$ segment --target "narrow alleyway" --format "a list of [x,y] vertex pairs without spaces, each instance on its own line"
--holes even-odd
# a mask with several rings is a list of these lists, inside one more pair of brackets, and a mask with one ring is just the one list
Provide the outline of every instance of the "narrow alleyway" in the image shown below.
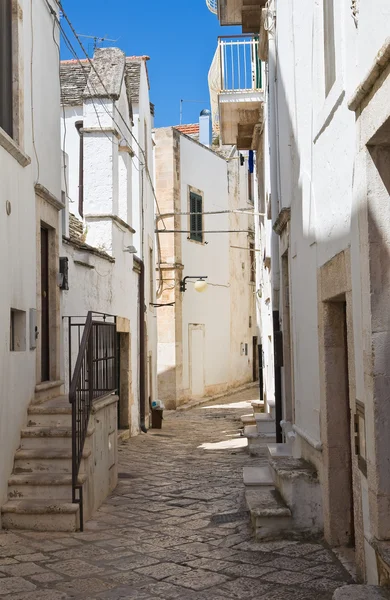
[[310,600],[330,600],[334,590],[350,578],[333,554],[320,543],[273,542],[257,544],[253,542],[243,499],[242,466],[261,461],[249,457],[239,436],[240,415],[248,412],[248,402],[253,396],[253,389],[190,410],[168,414],[161,431],[157,430],[130,440],[120,446],[120,478],[118,487],[83,533],[75,534],[0,533],[0,599],[5,600],[67,600],[71,598],[87,600],[215,599]]

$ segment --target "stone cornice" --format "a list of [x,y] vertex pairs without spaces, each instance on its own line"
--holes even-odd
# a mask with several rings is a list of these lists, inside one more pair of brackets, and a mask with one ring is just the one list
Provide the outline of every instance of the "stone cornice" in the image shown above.
[[[63,243],[64,243],[73,247],[80,251],[84,251],[90,254],[96,255],[98,257],[113,263],[115,262],[115,258],[100,250],[82,242],[73,238],[68,238],[63,235]],[[81,264],[79,263],[83,261],[78,261],[76,257],[76,263]],[[82,263],[86,266],[91,266],[84,263]]]
[[127,229],[131,233],[136,233],[135,229],[134,229],[127,223],[122,219],[119,216],[107,213],[108,214],[89,214],[85,215],[85,220],[88,221],[111,220],[123,228]]
[[280,212],[273,226],[273,230],[280,236],[290,220],[291,216],[291,209],[288,207],[284,207]]
[[46,188],[41,184],[37,183],[35,186],[35,193],[51,205],[58,211],[59,211],[65,208],[65,205],[55,196]]
[[113,127],[108,127],[110,126],[102,127],[99,126],[95,127],[84,127],[80,129],[81,133],[86,134],[95,134],[95,133],[99,134],[103,133],[104,134],[112,134],[118,139],[122,138],[121,137],[121,136],[117,129]]
[[365,77],[356,90],[353,96],[349,101],[348,106],[351,111],[356,111],[359,107],[364,99],[372,90],[377,80],[389,64],[390,62],[390,37],[388,37],[378,53],[374,62]]

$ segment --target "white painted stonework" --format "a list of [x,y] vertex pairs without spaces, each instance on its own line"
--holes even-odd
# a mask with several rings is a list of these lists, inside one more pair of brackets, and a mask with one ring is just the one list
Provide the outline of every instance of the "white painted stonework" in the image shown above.
[[[27,419],[27,407],[34,398],[36,384],[41,380],[37,374],[37,343],[30,338],[30,327],[36,325],[30,309],[37,310],[37,273],[36,222],[38,217],[35,184],[41,184],[59,203],[61,198],[60,171],[60,130],[59,126],[60,94],[58,75],[58,50],[53,39],[53,19],[44,3],[34,3],[34,14],[31,20],[31,2],[19,0],[19,10],[14,10],[14,49],[13,79],[15,84],[14,107],[14,137],[13,141],[0,127],[0,204],[1,208],[0,225],[0,269],[2,284],[0,299],[0,428],[1,449],[0,456],[0,504],[4,504],[7,496],[8,478],[12,470],[14,454],[20,442],[20,432]],[[20,311],[21,319],[14,352],[10,346],[10,320],[11,308]],[[57,10],[56,3],[49,0],[53,10]],[[55,38],[58,42],[58,33],[56,29]],[[32,50],[32,34],[34,39],[34,46]],[[30,77],[30,63],[33,79]],[[39,313],[37,324],[39,330]]]
[[[249,230],[253,230],[253,243],[255,243],[253,215],[228,212],[237,209],[254,210],[248,200],[247,181],[248,161],[240,166],[239,153],[233,149],[222,155],[175,129],[156,130],[156,188],[165,226],[170,231],[173,227],[182,233],[160,233],[164,284],[160,303],[176,302],[174,306],[158,308],[158,359],[159,397],[170,407],[175,407],[192,398],[211,396],[253,380],[253,337],[258,335],[256,320],[256,282],[251,283],[249,247]],[[188,213],[190,190],[203,197],[203,243],[189,239],[190,222]],[[187,281],[187,290],[183,293],[179,292],[180,280],[187,276],[206,276],[208,284],[207,290],[199,294],[194,287],[194,280]],[[206,214],[213,211],[222,211],[222,214]],[[213,231],[222,231],[227,233],[208,233]]]
[[[150,371],[146,376],[148,383],[146,394],[153,399],[157,396],[156,365],[157,348],[155,311],[151,304],[155,302],[155,267],[149,256],[156,256],[154,236],[154,199],[150,180],[153,181],[152,123],[146,62],[140,58],[140,83],[137,103],[129,102],[129,96],[132,92],[124,77],[116,101],[80,93],[78,104],[64,106],[65,117],[62,121],[62,138],[65,144],[64,149],[68,159],[67,178],[63,188],[68,195],[68,210],[79,218],[79,180],[80,138],[75,123],[83,121],[84,173],[84,207],[83,223],[85,247],[72,243],[69,230],[65,230],[62,252],[69,260],[69,290],[62,293],[62,307],[64,315],[86,315],[89,310],[115,315],[127,324],[124,332],[129,334],[129,348],[130,364],[124,376],[128,381],[128,426],[133,436],[140,431],[139,353],[140,349],[139,326],[139,293],[139,277],[134,255],[145,262],[145,318],[147,335],[146,362]],[[149,178],[143,166],[145,147],[147,147]],[[128,247],[135,247],[136,253],[129,252]],[[140,120],[146,127],[139,127]],[[65,367],[68,359],[65,355]]]
[[[291,209],[291,219],[277,237],[272,233],[273,308],[280,311],[282,329],[286,327],[286,288],[283,282],[283,256],[288,258],[289,268],[288,286],[291,338],[290,352],[292,377],[287,382],[285,366],[283,376],[283,419],[287,410],[295,431],[294,453],[314,463],[318,470],[323,493],[325,537],[332,545],[344,544],[354,527],[358,575],[370,583],[378,583],[378,574],[375,553],[375,539],[388,539],[389,457],[387,428],[382,425],[387,419],[389,362],[388,355],[389,197],[388,165],[389,73],[389,5],[385,0],[372,4],[359,2],[356,23],[349,4],[334,2],[334,22],[325,24],[323,2],[282,2],[275,0],[269,5],[270,30],[259,34],[268,37],[269,106],[266,127],[270,148],[270,174],[266,192],[271,196],[273,225],[285,207]],[[365,416],[360,422],[360,435],[365,437],[365,467],[355,454],[355,445],[349,432],[354,430],[354,415],[358,415],[359,405]],[[324,42],[327,49],[332,43],[332,29],[334,36],[334,80],[326,94]],[[346,317],[336,322],[340,302],[345,302]],[[354,514],[348,516],[346,506],[353,498]],[[337,531],[337,522],[340,531],[346,530],[344,542]],[[353,474],[353,486],[345,483]],[[345,418],[345,428],[336,429]],[[336,501],[337,490],[343,497]]]

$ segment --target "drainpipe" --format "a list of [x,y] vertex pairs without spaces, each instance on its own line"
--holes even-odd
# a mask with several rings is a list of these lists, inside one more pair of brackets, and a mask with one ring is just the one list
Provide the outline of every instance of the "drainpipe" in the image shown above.
[[83,218],[84,189],[84,151],[83,128],[83,121],[76,121],[75,126],[79,135],[79,196],[78,207],[81,218]]
[[[275,30],[276,24],[275,20],[273,29],[269,33],[269,125],[271,196],[271,207],[272,223],[274,224],[279,214],[280,210],[279,167],[278,161],[279,157],[278,147],[279,141],[279,136],[277,116],[277,55]],[[280,271],[279,238],[275,231],[272,231],[271,246],[272,292],[274,349],[274,375],[275,399],[276,441],[282,443],[282,430],[279,422],[283,419],[282,409],[282,376],[281,369],[283,365],[282,348],[279,307],[280,301]],[[276,16],[276,0],[274,0],[272,9]]]
[[139,394],[140,402],[139,406],[140,416],[140,428],[145,434],[147,431],[145,423],[146,411],[146,384],[145,377],[146,379],[145,368],[146,364],[145,357],[145,276],[144,262],[136,256],[134,256],[134,260],[140,269],[139,278],[139,328],[140,344],[139,349],[140,353],[139,374]]

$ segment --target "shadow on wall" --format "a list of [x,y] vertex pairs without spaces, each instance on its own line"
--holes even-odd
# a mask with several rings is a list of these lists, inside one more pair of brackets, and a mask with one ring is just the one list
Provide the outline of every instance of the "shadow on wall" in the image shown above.
[[[372,534],[379,539],[389,539],[390,531],[386,509],[390,500],[390,480],[387,466],[390,462],[390,447],[388,440],[390,383],[390,120],[384,124],[362,150],[364,161],[359,168],[365,173],[355,173],[356,184],[351,163],[350,180],[343,188],[351,191],[347,198],[340,193],[340,203],[352,202],[348,226],[337,231],[338,222],[343,227],[345,221],[330,220],[327,229],[323,221],[327,206],[316,205],[321,216],[316,215],[314,182],[322,186],[318,197],[331,197],[335,206],[337,190],[333,177],[343,175],[337,168],[337,154],[327,139],[310,137],[312,152],[305,173],[301,165],[301,158],[288,104],[283,79],[279,78],[278,102],[279,120],[284,131],[288,131],[290,145],[279,149],[291,171],[286,170],[287,182],[280,182],[281,189],[274,193],[278,187],[277,176],[273,182],[272,195],[284,198],[284,206],[291,206],[290,236],[299,243],[293,250],[290,246],[293,327],[290,340],[298,351],[294,352],[294,388],[300,392],[296,396],[296,423],[314,409],[312,384],[315,373],[302,360],[305,344],[309,344],[312,356],[310,367],[320,374],[324,368],[319,359],[319,349],[310,344],[310,337],[317,339],[318,322],[314,317],[319,309],[318,282],[320,268],[334,255],[350,248],[352,260],[351,276],[353,280],[352,308],[355,334],[354,349],[360,352],[353,367],[364,371],[363,375],[357,374],[361,383],[356,394],[355,382],[349,382],[351,417],[351,432],[355,431],[353,421],[356,410],[356,398],[365,404],[367,443],[367,475],[369,502],[368,511]],[[365,561],[361,475],[354,449],[354,441],[351,437],[353,484],[356,556],[359,575],[364,580]],[[346,103],[336,109],[326,128],[330,128],[332,119],[348,119]],[[333,145],[349,151],[349,141],[335,135]],[[301,287],[302,282],[312,309],[311,316],[306,314]],[[322,167],[325,177],[315,177],[313,182],[309,174],[318,170],[318,157],[323,161]],[[273,162],[281,157],[275,155],[272,148],[271,157]],[[329,521],[333,515],[324,515]],[[318,338],[318,346],[324,341]],[[325,130],[321,135],[328,135]]]

